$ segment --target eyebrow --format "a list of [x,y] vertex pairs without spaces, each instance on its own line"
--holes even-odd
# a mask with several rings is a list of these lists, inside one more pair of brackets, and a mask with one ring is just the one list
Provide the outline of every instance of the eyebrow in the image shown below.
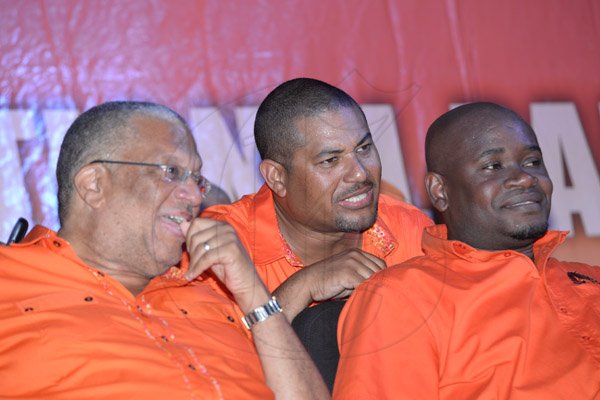
[[494,148],[483,151],[479,154],[478,159],[481,159],[485,157],[490,155],[501,154],[505,152],[505,149],[503,148]]
[[[486,150],[481,153],[478,158],[480,159],[485,157],[489,155],[497,154],[501,154],[505,152],[505,150],[506,149],[498,147],[500,148],[494,148]],[[537,145],[528,145],[530,146],[526,146],[526,150],[531,151],[537,151],[541,152],[541,148]]]
[[[330,155],[335,155],[343,153],[343,150],[337,149],[327,148],[319,152],[316,156],[316,158],[319,158]],[[359,141],[355,146],[356,147],[354,148],[359,147],[366,143],[364,142],[372,141],[372,136],[370,132],[367,132]]]
[[526,147],[528,151],[529,150],[542,152],[541,151],[541,149],[539,145],[531,145]]

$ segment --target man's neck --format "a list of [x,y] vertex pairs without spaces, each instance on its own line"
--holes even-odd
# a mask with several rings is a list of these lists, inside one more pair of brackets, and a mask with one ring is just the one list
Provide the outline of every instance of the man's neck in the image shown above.
[[87,265],[111,277],[119,282],[136,297],[150,282],[150,278],[134,273],[121,262],[117,258],[111,259],[106,256],[111,253],[97,247],[101,241],[96,240],[92,234],[79,234],[75,235],[65,229],[61,229],[58,233],[58,236],[68,241],[79,258]]
[[457,240],[467,244],[472,247],[480,250],[489,251],[501,251],[510,250],[521,253],[528,257],[533,261],[534,259],[534,244],[539,239],[525,239],[520,241],[508,236],[505,238],[497,237],[495,241],[483,241],[479,238],[468,236],[461,234],[462,230],[458,229],[453,231],[451,227],[447,225],[447,240]]
[[284,239],[295,255],[299,257],[304,265],[309,265],[349,249],[362,247],[362,233],[358,232],[319,232],[299,224],[291,219],[275,204],[275,208],[277,219],[279,229]]

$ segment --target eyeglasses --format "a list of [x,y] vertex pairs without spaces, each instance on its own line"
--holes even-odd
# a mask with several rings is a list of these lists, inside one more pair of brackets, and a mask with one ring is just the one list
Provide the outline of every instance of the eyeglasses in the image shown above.
[[184,183],[190,177],[199,188],[202,195],[204,197],[211,191],[211,184],[205,177],[190,170],[179,167],[175,165],[138,162],[109,160],[102,160],[98,159],[90,162],[90,164],[99,163],[129,165],[160,168],[163,172],[163,179],[167,182],[177,182]]

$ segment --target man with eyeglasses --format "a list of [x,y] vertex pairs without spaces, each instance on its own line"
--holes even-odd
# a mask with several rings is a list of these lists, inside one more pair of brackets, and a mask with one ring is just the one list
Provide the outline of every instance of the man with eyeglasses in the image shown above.
[[[328,398],[328,393],[315,368],[282,313],[280,305],[264,286],[233,229],[225,223],[197,218],[202,198],[211,188],[201,174],[202,162],[188,127],[180,115],[161,105],[137,102],[109,102],[90,109],[77,118],[64,137],[57,168],[60,228],[58,233],[37,225],[21,243],[0,248],[0,370],[0,398],[84,398],[205,399]],[[180,261],[184,242],[188,250],[184,268],[173,267]]]

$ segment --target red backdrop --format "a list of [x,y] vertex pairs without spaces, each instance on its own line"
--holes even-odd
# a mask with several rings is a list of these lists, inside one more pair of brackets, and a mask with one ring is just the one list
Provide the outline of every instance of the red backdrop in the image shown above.
[[[258,105],[269,89],[289,78],[309,75],[340,86],[362,103],[390,103],[394,109],[412,201],[423,209],[429,207],[422,184],[424,169],[423,141],[427,126],[453,103],[483,100],[502,102],[528,119],[532,102],[569,102],[576,107],[597,172],[600,165],[600,2],[593,0],[489,0],[425,0],[235,1],[205,1],[195,0],[155,1],[130,0],[110,1],[28,1],[0,0],[0,110],[30,110],[33,114],[33,134],[16,137],[24,180],[34,222],[46,222],[55,209],[47,195],[55,190],[50,179],[39,178],[48,175],[48,160],[52,158],[41,119],[42,110],[83,110],[105,100],[122,99],[149,100],[166,104],[187,117],[192,107],[213,106],[220,109],[235,136],[234,107]],[[586,236],[579,221],[575,222],[576,236],[564,255],[600,264],[600,237]]]

